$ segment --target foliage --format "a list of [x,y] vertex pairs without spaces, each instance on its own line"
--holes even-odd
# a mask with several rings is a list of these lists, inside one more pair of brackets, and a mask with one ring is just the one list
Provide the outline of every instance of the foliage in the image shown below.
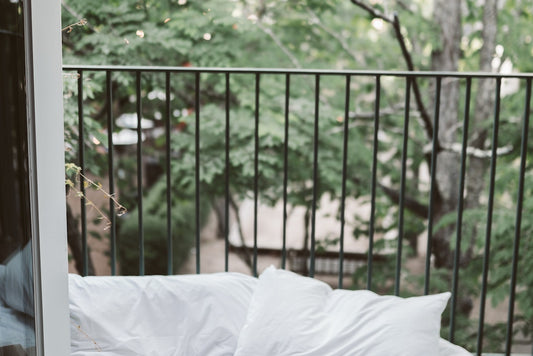
[[[167,205],[161,202],[166,201],[166,182],[161,178],[149,191],[143,201],[143,219],[145,275],[152,275],[157,274],[162,275],[167,274]],[[171,222],[173,249],[173,263],[172,270],[176,272],[187,261],[191,249],[194,245],[196,232],[195,219],[195,204],[190,190],[183,190],[174,188],[172,192]],[[139,275],[138,214],[138,210],[136,209],[123,217],[118,236],[118,260],[120,267],[121,275]],[[200,202],[200,225],[204,226],[208,215],[207,202],[204,197]]]

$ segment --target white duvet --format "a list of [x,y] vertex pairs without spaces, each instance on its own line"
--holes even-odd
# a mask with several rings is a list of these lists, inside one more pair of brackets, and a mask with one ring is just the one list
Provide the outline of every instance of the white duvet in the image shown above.
[[[368,356],[471,356],[467,351],[439,338],[440,316],[450,294],[445,294],[408,300],[394,297],[380,297],[368,291],[333,291],[321,282],[270,267],[258,279],[237,273],[222,273],[203,275],[127,277],[91,277],[69,276],[71,332],[71,355],[128,356],[172,356],[257,356],[261,355]],[[428,331],[412,322],[410,316],[417,313],[397,313],[398,319],[383,319],[384,323],[392,322],[405,327],[401,332],[382,324],[384,331],[381,337],[377,331],[381,329],[380,322],[357,324],[357,313],[367,312],[366,318],[380,314],[380,307],[391,308],[397,311],[407,307],[420,310],[415,321],[419,323],[423,320],[430,327]],[[355,310],[353,305],[362,305],[360,297],[366,298],[366,307]],[[327,312],[315,312],[323,308],[328,305]],[[298,330],[299,325],[307,325],[306,329]],[[414,329],[419,333],[407,337]],[[341,296],[339,300],[329,298],[336,295]],[[292,298],[284,298],[288,290]],[[431,353],[417,351],[432,349]],[[347,307],[339,310],[335,305]],[[386,348],[396,346],[391,352]],[[376,328],[369,334],[370,327]],[[410,349],[418,352],[409,354]],[[309,345],[319,345],[315,349]]]

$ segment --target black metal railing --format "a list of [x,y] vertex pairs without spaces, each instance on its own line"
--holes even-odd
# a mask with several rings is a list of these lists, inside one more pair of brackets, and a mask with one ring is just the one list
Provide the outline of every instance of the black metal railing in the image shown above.
[[[291,102],[294,98],[294,78],[305,77],[312,92],[313,112],[311,124],[312,159],[309,248],[303,255],[308,256],[308,275],[314,278],[317,258],[317,211],[319,207],[321,174],[320,145],[327,132],[321,132],[319,121],[330,119],[321,116],[321,104],[330,105],[322,96],[322,81],[327,77],[340,78],[344,83],[341,123],[342,135],[338,160],[341,172],[338,217],[340,224],[338,258],[338,286],[343,287],[345,258],[347,183],[353,183],[349,158],[359,153],[350,150],[351,126],[355,119],[351,107],[355,95],[373,93],[373,99],[368,102],[373,111],[367,123],[369,156],[368,187],[369,214],[367,222],[368,250],[358,257],[366,268],[366,288],[375,289],[376,260],[383,261],[384,256],[376,251],[376,239],[383,236],[382,217],[376,217],[381,184],[378,179],[379,171],[399,169],[398,192],[388,195],[390,204],[397,200],[396,244],[393,283],[395,295],[401,295],[405,258],[404,245],[408,183],[410,172],[408,166],[412,152],[421,150],[413,136],[425,132],[431,147],[420,155],[429,167],[427,217],[424,227],[427,245],[425,260],[423,294],[431,293],[433,241],[435,230],[442,228],[442,216],[436,217],[436,207],[439,197],[438,175],[439,155],[445,148],[440,137],[442,114],[441,107],[442,87],[450,82],[458,82],[463,91],[457,113],[462,116],[455,130],[463,132],[457,151],[457,206],[453,209],[455,230],[450,246],[453,256],[450,268],[451,298],[448,339],[455,341],[458,328],[458,300],[464,242],[464,217],[466,209],[465,194],[470,151],[469,141],[472,123],[472,97],[486,79],[495,83],[493,116],[481,124],[491,135],[484,147],[484,157],[491,162],[488,171],[488,190],[480,203],[486,210],[485,237],[479,258],[482,262],[479,293],[480,303],[475,345],[477,354],[481,354],[484,344],[486,309],[491,261],[494,208],[496,196],[498,147],[501,123],[502,99],[502,81],[514,80],[519,83],[518,95],[523,96],[520,125],[514,125],[514,132],[521,132],[520,149],[510,150],[519,164],[513,179],[518,179],[515,204],[515,218],[508,300],[508,312],[505,336],[505,354],[510,355],[514,337],[516,290],[521,246],[529,245],[531,236],[521,228],[523,213],[527,174],[531,174],[531,163],[527,161],[532,74],[457,73],[451,72],[356,71],[158,67],[96,66],[65,65],[64,71],[78,73],[77,112],[79,116],[79,137],[84,137],[84,82],[87,73],[105,73],[105,128],[107,136],[109,192],[115,195],[114,159],[113,77],[117,73],[130,73],[135,76],[134,89],[137,139],[136,143],[139,275],[145,274],[143,219],[143,148],[142,129],[143,75],[164,75],[164,166],[166,186],[167,232],[167,274],[174,274],[173,261],[171,171],[173,149],[171,145],[173,80],[194,80],[188,92],[194,111],[194,165],[195,233],[195,273],[202,272],[200,255],[201,203],[202,108],[211,98],[202,91],[202,75],[219,75],[222,91],[217,102],[224,114],[224,179],[217,184],[223,185],[224,213],[224,270],[229,271],[229,255],[232,249],[229,239],[231,184],[230,152],[233,148],[230,135],[232,127],[231,107],[239,102],[232,87],[232,79],[237,76],[253,77],[253,177],[251,188],[253,199],[253,237],[251,271],[257,276],[259,255],[263,249],[258,244],[258,207],[260,200],[261,161],[260,128],[263,122],[261,86],[263,79],[275,76],[285,78],[280,93],[283,122],[282,167],[279,181],[282,188],[278,199],[283,203],[281,241],[279,255],[281,268],[286,268],[288,256],[287,237],[287,218],[290,192],[289,163],[291,116]],[[383,144],[379,135],[384,129],[383,103],[392,101],[391,95],[403,96],[404,102],[395,114],[395,122],[404,125],[399,132],[399,162],[390,161],[390,167],[381,168],[380,155]],[[117,220],[114,213],[115,205],[110,201],[110,248],[111,274],[117,274]],[[84,268],[82,274],[88,274],[86,201],[81,197],[81,213]],[[422,99],[431,102],[433,107],[432,121],[423,120],[417,132],[411,119],[420,115]],[[398,93],[385,93],[384,84],[391,80],[405,80],[405,87]],[[84,142],[79,142],[78,159],[82,172],[86,172]],[[354,93],[353,84],[364,79],[369,88],[366,93]],[[514,114],[515,101],[506,108],[506,120]],[[412,109],[411,94],[414,90],[417,109]],[[81,177],[80,190],[85,193],[84,181]]]

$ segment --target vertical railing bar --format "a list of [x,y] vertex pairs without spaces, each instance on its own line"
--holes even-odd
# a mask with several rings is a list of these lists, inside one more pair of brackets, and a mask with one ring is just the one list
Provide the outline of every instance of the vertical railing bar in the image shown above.
[[[114,129],[113,122],[113,113],[112,84],[112,73],[108,70],[106,73],[106,90],[107,112],[107,124],[108,146],[108,157],[109,193],[111,197],[115,198],[114,167],[114,160],[113,133]],[[109,198],[110,240],[111,275],[116,275],[116,226],[115,201]]]
[[530,112],[531,90],[532,78],[527,78],[526,98],[524,116],[523,122],[521,144],[521,151],[520,172],[517,202],[516,215],[515,233],[513,245],[513,254],[511,275],[509,301],[507,328],[506,337],[506,355],[510,355],[512,344],[512,338],[514,318],[514,307],[516,295],[516,287],[518,266],[522,216],[524,189],[524,185],[526,165],[528,137]]
[[225,74],[225,208],[224,225],[225,229],[224,233],[225,243],[225,271],[229,271],[229,216],[230,188],[230,75],[228,71]]
[[408,136],[410,107],[410,99],[411,83],[412,77],[406,77],[406,93],[405,100],[404,123],[403,136],[402,159],[401,177],[399,199],[399,213],[398,238],[395,283],[395,295],[398,296],[400,291],[401,261],[402,259],[404,220],[404,201],[405,191],[406,169],[406,164],[408,153],[407,151],[408,147]]
[[257,255],[258,251],[257,240],[258,218],[258,177],[259,173],[258,169],[259,153],[259,104],[260,94],[259,96],[260,88],[260,74],[256,72],[255,77],[255,114],[254,137],[254,206],[254,229],[253,236],[254,240],[253,245],[253,272],[254,276],[258,276],[257,267]]
[[196,274],[200,273],[200,197],[200,73],[196,71],[195,76],[195,242]]
[[309,273],[309,277],[314,277],[315,271],[315,260],[316,238],[316,213],[318,190],[318,155],[319,133],[319,108],[320,86],[320,76],[318,73],[315,77],[315,108],[314,129],[313,152],[313,177],[312,200],[311,230],[310,264]]
[[344,122],[343,145],[342,175],[341,189],[340,224],[341,222],[339,254],[339,273],[338,288],[343,289],[344,265],[344,240],[345,218],[346,183],[347,171],[348,140],[349,138],[349,125],[350,91],[350,85],[351,75],[346,75],[345,94],[345,111]]
[[172,187],[171,182],[171,113],[171,107],[170,103],[171,99],[170,86],[170,72],[166,71],[165,74],[165,126],[166,148],[165,164],[166,166],[166,193],[167,215],[167,275],[173,275],[173,243],[172,220],[172,202],[171,191]]
[[430,178],[431,176],[430,185],[429,207],[428,212],[428,226],[427,245],[425,267],[425,278],[424,293],[425,295],[429,294],[430,276],[430,271],[432,248],[432,243],[434,203],[436,172],[437,155],[438,145],[438,130],[439,126],[440,104],[441,85],[442,79],[441,77],[436,77],[436,83],[435,102],[433,127],[432,148],[431,159]]
[[376,75],[375,95],[374,116],[373,152],[372,170],[371,193],[371,205],[369,229],[369,242],[367,268],[367,289],[371,290],[372,283],[373,261],[374,235],[375,225],[376,196],[377,174],[377,167],[378,161],[377,159],[379,142],[378,141],[379,127],[380,107],[381,77]]
[[[489,191],[487,207],[487,219],[485,239],[483,263],[482,282],[482,287],[480,305],[480,316],[478,328],[482,334],[478,334],[477,347],[477,354],[481,355],[483,336],[486,298],[488,283],[488,277],[490,254],[492,223],[494,199],[495,178],[497,151],[499,125],[500,103],[500,97],[501,79],[496,79],[494,116],[494,120],[492,138],[492,146],[490,168],[490,176]],[[451,313],[455,313],[455,306],[456,302],[452,294],[452,309]],[[453,340],[454,335],[451,323],[450,330],[450,334]],[[451,322],[455,320],[454,314],[451,314]]]
[[466,169],[466,162],[468,139],[468,133],[470,113],[471,81],[470,76],[467,80],[463,129],[462,148],[460,170],[460,182],[458,192],[458,203],[456,225],[456,244],[454,254],[454,261],[452,283],[452,296],[450,322],[450,339],[453,339],[455,335],[455,313],[457,301],[459,270],[460,256],[460,252],[462,237],[462,228],[464,204],[464,193]]
[[85,158],[84,135],[83,89],[83,71],[79,70],[78,73],[78,111],[79,151],[80,177],[79,175],[81,196],[80,198],[81,218],[81,230],[82,246],[83,266],[83,270],[79,271],[83,276],[87,276],[89,272],[89,262],[87,239],[87,234],[86,207],[85,180],[84,176],[85,172]]
[[287,217],[287,196],[288,174],[288,151],[289,129],[289,113],[290,91],[290,74],[286,74],[285,93],[285,121],[284,144],[284,165],[283,188],[283,222],[282,245],[282,253],[281,268],[284,269],[286,268],[286,239]]
[[143,216],[143,179],[142,172],[143,174],[142,149],[142,108],[141,85],[141,72],[136,70],[136,96],[137,132],[137,193],[138,225],[138,234],[139,256],[139,275],[143,276],[145,271],[144,260],[144,239]]

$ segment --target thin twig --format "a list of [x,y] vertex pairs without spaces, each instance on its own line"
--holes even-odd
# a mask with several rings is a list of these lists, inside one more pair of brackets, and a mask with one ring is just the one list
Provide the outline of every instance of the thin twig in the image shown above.
[[[61,3],[62,7],[75,18],[85,20],[85,23],[83,26],[87,26],[90,30],[94,32],[98,32],[91,24],[86,21],[83,16],[82,16],[69,6],[66,4],[64,0],[62,0]],[[68,28],[68,27],[69,26],[65,27]]]
[[301,64],[300,63],[296,57],[290,52],[286,46],[284,46],[280,39],[276,36],[270,28],[264,27],[259,21],[255,24],[257,24],[258,28],[268,35],[289,59],[291,61],[295,68],[302,68]]
[[[106,192],[101,184],[95,182],[83,174],[81,172],[81,167],[79,167],[74,164],[69,163],[65,165],[66,167],[66,172],[73,172],[75,176],[75,179],[78,183],[82,177],[83,178],[87,186],[92,186],[95,190],[99,191],[108,199],[112,200],[114,203],[117,216],[121,216],[125,214],[127,210],[123,205],[119,203],[117,199],[112,195]],[[103,211],[95,205],[93,201],[87,198],[87,197],[81,190],[77,188],[76,184],[67,178],[65,182],[70,188],[74,190],[77,196],[86,200],[86,205],[91,207],[96,210],[98,215],[99,215],[99,219],[106,221],[106,225],[103,230],[106,230],[111,227],[111,221]]]
[[61,29],[62,32],[65,31],[68,33],[72,32],[73,28],[77,26],[83,27],[88,24],[86,19],[80,19],[78,22],[71,24]]
[[327,27],[323,23],[318,16],[312,9],[308,8],[308,13],[312,18],[313,22],[317,25],[323,30],[339,42],[339,43],[346,53],[347,53],[357,62],[361,62],[365,59],[361,56],[358,57],[356,53],[351,50],[351,49],[344,39],[338,33]]

